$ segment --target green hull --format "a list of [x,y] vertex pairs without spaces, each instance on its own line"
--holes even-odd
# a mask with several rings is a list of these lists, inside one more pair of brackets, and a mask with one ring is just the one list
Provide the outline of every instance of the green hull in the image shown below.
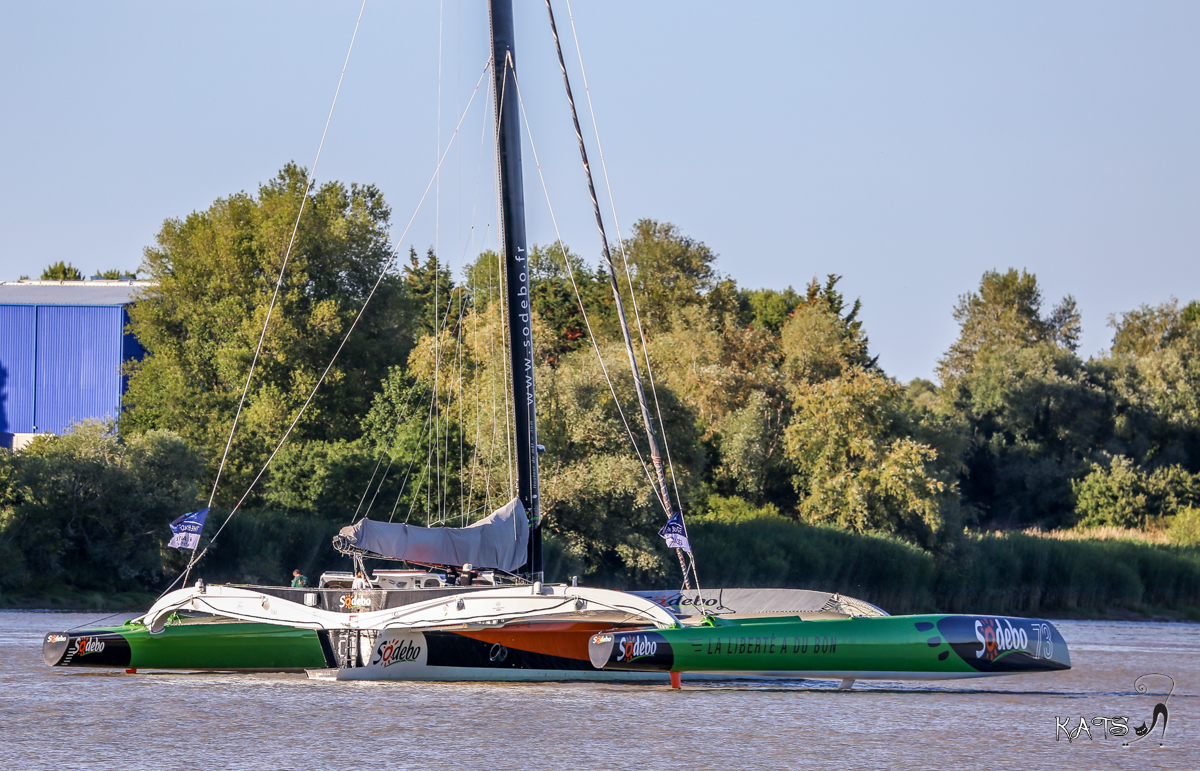
[[1041,620],[992,616],[924,615],[806,621],[793,618],[734,621],[710,617],[706,625],[687,628],[606,632],[593,636],[588,646],[594,667],[615,670],[854,678],[955,678],[1070,669],[1070,659],[1065,641],[1051,623]]
[[160,633],[151,635],[144,626],[138,624],[46,635],[43,645],[43,658],[50,666],[243,671],[295,671],[328,666],[317,632],[283,626],[253,623],[199,623],[190,620],[169,626]]

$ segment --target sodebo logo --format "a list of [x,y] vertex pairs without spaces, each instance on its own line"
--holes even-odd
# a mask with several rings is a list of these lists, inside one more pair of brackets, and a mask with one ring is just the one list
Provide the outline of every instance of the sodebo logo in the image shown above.
[[616,660],[628,662],[641,657],[654,655],[657,651],[657,642],[642,636],[638,635],[624,638],[620,640],[620,651]]
[[105,649],[105,642],[92,637],[81,637],[76,640],[76,648],[74,653],[78,655],[84,655],[89,653],[100,652]]
[[373,663],[387,667],[393,664],[416,661],[420,657],[421,647],[409,640],[397,641],[393,640],[382,643],[378,652],[379,658]]
[[1014,650],[1028,650],[1029,641],[1027,633],[1023,628],[1015,627],[1006,619],[1002,621],[998,619],[985,619],[974,621],[975,635],[982,647],[976,652],[976,658],[992,661],[1003,652]]

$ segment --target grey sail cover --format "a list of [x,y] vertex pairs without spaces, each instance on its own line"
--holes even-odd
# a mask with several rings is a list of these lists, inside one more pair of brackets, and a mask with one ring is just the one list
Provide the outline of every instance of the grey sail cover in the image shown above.
[[427,528],[398,523],[385,523],[366,519],[342,529],[339,534],[348,544],[368,552],[395,559],[427,564],[460,566],[469,563],[478,568],[493,568],[512,573],[526,563],[529,534],[529,522],[520,498],[515,498],[485,518],[465,528]]

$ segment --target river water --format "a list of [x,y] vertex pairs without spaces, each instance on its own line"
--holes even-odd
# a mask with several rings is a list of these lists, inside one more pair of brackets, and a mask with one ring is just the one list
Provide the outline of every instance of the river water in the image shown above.
[[[573,769],[923,768],[1198,769],[1200,759],[1200,624],[1055,621],[1070,646],[1072,671],[944,683],[857,683],[850,692],[837,692],[829,681],[685,682],[682,691],[656,685],[346,683],[310,681],[301,675],[241,675],[69,670],[44,666],[41,657],[42,634],[90,623],[96,615],[0,611],[0,768],[244,769]],[[1142,726],[1170,687],[1164,678],[1148,678],[1146,695],[1135,691],[1135,678],[1155,671],[1173,676],[1177,687],[1167,703],[1170,724],[1129,747],[1091,723],[1095,717],[1130,716],[1129,726]],[[1055,718],[1077,731],[1082,716],[1093,733],[1068,740]]]

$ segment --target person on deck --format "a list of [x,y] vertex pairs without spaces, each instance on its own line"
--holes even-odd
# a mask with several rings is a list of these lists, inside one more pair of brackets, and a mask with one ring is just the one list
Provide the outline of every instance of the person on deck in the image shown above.
[[352,583],[352,590],[368,590],[372,588],[370,582],[365,577],[362,571],[358,571]]
[[455,582],[457,586],[472,586],[474,579],[479,576],[474,570],[472,564],[468,563],[463,565],[462,573]]
[[293,578],[291,584],[291,588],[305,588],[309,587],[309,581],[307,577],[301,573],[301,572],[298,568],[293,571]]

